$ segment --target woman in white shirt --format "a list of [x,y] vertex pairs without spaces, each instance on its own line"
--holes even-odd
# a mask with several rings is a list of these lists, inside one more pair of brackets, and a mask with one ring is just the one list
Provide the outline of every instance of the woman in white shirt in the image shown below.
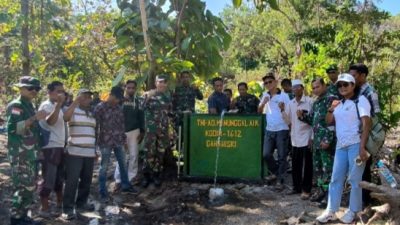
[[340,219],[340,221],[347,224],[353,222],[355,217],[356,213],[362,210],[362,190],[358,183],[362,180],[362,176],[365,166],[365,161],[368,159],[369,155],[365,147],[366,145],[371,125],[370,118],[370,113],[371,107],[367,99],[361,95],[357,100],[357,93],[355,93],[355,80],[352,75],[344,73],[340,75],[336,84],[340,93],[344,99],[340,101],[334,101],[328,111],[326,119],[328,124],[334,124],[336,128],[337,143],[331,180],[329,187],[328,205],[326,211],[316,219],[321,223],[325,223],[332,220],[336,220],[336,213],[339,209],[345,180],[347,175],[347,181],[351,186],[349,209],[345,213]]

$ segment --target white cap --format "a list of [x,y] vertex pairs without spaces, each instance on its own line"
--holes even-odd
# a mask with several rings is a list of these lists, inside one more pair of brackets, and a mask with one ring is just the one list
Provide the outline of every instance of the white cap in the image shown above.
[[353,76],[351,74],[345,73],[343,73],[339,75],[338,78],[337,82],[334,84],[336,84],[341,81],[355,84],[355,80]]
[[293,80],[292,81],[292,86],[300,85],[304,86],[301,80],[297,79]]

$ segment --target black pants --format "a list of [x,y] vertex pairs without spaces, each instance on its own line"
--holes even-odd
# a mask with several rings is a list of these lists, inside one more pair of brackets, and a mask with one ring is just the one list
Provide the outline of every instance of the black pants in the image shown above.
[[[372,174],[371,167],[372,161],[372,157],[370,157],[366,162],[366,164],[362,178],[362,181],[371,182]],[[362,197],[364,205],[365,206],[369,206],[367,205],[371,204],[371,197],[370,195],[371,191],[364,189],[362,191]]]
[[65,186],[63,200],[63,209],[64,213],[70,213],[73,211],[74,205],[80,206],[84,205],[87,201],[90,192],[90,188],[92,181],[94,162],[94,158],[77,156],[67,155],[65,158],[65,167],[66,173]]
[[292,169],[293,187],[295,191],[299,192],[303,192],[310,193],[312,186],[313,167],[312,158],[312,152],[308,146],[302,147],[293,147],[292,154]]
[[38,187],[40,196],[43,197],[49,197],[49,196],[53,190],[58,193],[58,192],[62,192],[64,177],[64,148],[51,148],[47,149],[42,149],[44,155],[44,159],[42,163],[42,171],[43,181]]

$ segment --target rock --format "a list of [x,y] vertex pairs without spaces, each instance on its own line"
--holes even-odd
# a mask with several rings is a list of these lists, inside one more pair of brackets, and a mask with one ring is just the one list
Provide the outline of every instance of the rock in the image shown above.
[[209,184],[201,184],[196,183],[189,185],[193,188],[195,188],[201,191],[206,191],[210,189],[211,185]]
[[280,223],[280,224],[285,225],[296,225],[305,223],[306,221],[305,217],[307,216],[307,213],[303,211],[303,212],[299,214],[300,215],[296,217],[294,216],[293,216],[285,220],[281,220]]
[[104,210],[106,215],[106,216],[111,215],[118,215],[120,211],[119,207],[117,206],[106,206]]
[[131,203],[127,202],[129,203],[123,203],[122,205],[126,207],[134,208],[138,208],[142,205],[141,204],[140,202]]
[[266,190],[262,187],[255,187],[247,185],[239,191],[242,192],[240,193],[247,195],[263,194],[265,191]]
[[99,221],[98,218],[93,218],[95,219],[90,220],[89,225],[99,225]]

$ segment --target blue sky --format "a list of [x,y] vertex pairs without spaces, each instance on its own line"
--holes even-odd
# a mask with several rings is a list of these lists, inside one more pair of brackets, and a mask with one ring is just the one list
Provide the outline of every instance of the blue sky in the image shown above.
[[[232,0],[202,0],[206,2],[206,6],[214,15],[218,15],[222,12],[224,7],[228,5],[232,5]],[[388,11],[393,15],[396,15],[400,13],[400,0],[376,0],[377,5],[382,9]],[[116,7],[116,0],[112,0],[114,6]],[[72,0],[73,4],[77,4],[75,3],[79,0]],[[246,0],[242,0],[243,4],[249,2]]]
[[[381,1],[376,1],[378,5],[380,8],[390,12],[393,16],[399,14],[400,10],[400,1],[398,0],[379,0]],[[207,9],[208,9],[214,13],[212,14],[218,15],[223,9],[226,5],[232,5],[232,0],[205,0]],[[248,2],[245,0],[241,1],[244,2]]]

